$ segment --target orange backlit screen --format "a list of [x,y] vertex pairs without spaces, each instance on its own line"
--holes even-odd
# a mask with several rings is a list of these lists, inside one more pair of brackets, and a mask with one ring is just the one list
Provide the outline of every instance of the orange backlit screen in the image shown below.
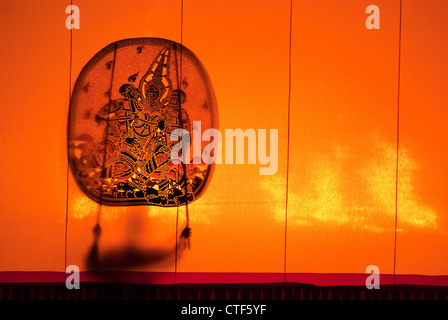
[[[365,274],[367,266],[376,265],[382,274],[401,279],[407,275],[434,276],[445,280],[448,275],[448,198],[445,193],[448,180],[448,98],[448,42],[447,1],[397,1],[377,0],[373,10],[366,10],[372,3],[362,0],[330,1],[234,1],[174,0],[97,1],[75,0],[79,21],[66,10],[71,1],[4,1],[0,3],[1,37],[1,110],[4,118],[0,127],[2,182],[0,188],[0,274],[23,271],[64,273],[67,265],[76,265],[85,275],[97,268],[143,274],[141,282],[221,282],[318,281],[304,275],[330,274],[342,277],[340,284],[351,284],[350,275]],[[170,155],[172,131],[186,123],[190,134],[201,119],[199,137],[210,127],[220,134],[220,147],[211,166],[200,162],[183,167],[178,164],[160,165]],[[116,152],[116,159],[97,160],[86,173],[79,169],[88,162],[80,156],[91,151],[69,134],[89,132],[98,145],[113,120],[116,132],[115,144],[98,149],[98,154]],[[121,134],[118,115],[105,112],[100,120],[97,113],[112,100],[122,107],[132,102],[136,117],[126,123],[154,135],[154,139]],[[172,91],[181,86],[187,97],[183,102],[188,114],[167,116]],[[113,43],[110,50],[85,78],[81,77],[88,62],[99,52]],[[122,47],[123,39],[155,38],[169,40]],[[150,101],[156,76],[165,89],[156,104]],[[239,129],[247,133],[240,147],[227,132]],[[106,202],[103,184],[121,182]],[[125,142],[132,161],[118,164]],[[123,195],[128,191],[141,202],[124,201]],[[90,79],[89,86],[76,88],[77,79]],[[210,141],[191,140],[202,151]],[[150,145],[153,153],[143,157],[140,152]],[[126,83],[135,85],[137,96],[132,96]],[[160,54],[167,43],[175,43],[164,54]],[[77,112],[72,101],[79,90]],[[167,58],[173,66],[161,67]],[[75,168],[69,157],[78,157]]]

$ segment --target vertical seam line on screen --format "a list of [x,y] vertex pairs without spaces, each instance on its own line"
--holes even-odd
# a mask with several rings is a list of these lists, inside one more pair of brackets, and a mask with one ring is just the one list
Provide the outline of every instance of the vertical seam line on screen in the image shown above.
[[[176,222],[175,227],[176,225],[175,232],[175,260],[174,279],[174,283],[176,283],[177,279],[177,256],[178,236],[178,221],[179,211],[179,207],[177,204],[176,209]],[[176,68],[176,72],[178,87],[179,85],[179,79],[178,74],[179,72],[177,63],[177,59],[176,50],[174,50],[174,55]],[[179,164],[177,165],[178,169],[178,174],[179,172]],[[178,183],[180,182],[179,177],[178,175]]]
[[287,132],[288,136],[287,137],[287,156],[286,179],[286,187],[285,210],[285,227],[284,248],[284,282],[286,282],[286,273],[287,251],[287,236],[288,210],[289,178],[289,168],[290,146],[290,116],[291,94],[291,78],[292,46],[292,6],[293,0],[290,0],[290,14],[289,37],[289,59],[288,82],[288,113]]
[[[181,90],[182,74],[182,58],[183,36],[183,0],[181,0],[181,15],[180,20],[181,18],[180,35],[180,52],[179,75],[178,82],[179,90]],[[174,279],[174,283],[177,283],[177,272],[178,240],[178,229],[179,209],[179,205],[177,205],[176,218],[176,230],[175,235],[176,233],[175,248],[175,266]],[[180,105],[179,116],[179,125],[182,126],[182,111],[181,98],[180,96],[179,107]],[[186,212],[188,217],[188,201],[187,199],[186,208]],[[186,181],[185,179],[185,193],[186,191]],[[186,171],[184,168],[184,175],[186,175]],[[183,169],[185,166],[183,163]],[[177,167],[179,168],[179,163]],[[177,61],[177,58],[174,60]],[[188,219],[187,222],[188,224]]]
[[[115,42],[114,45],[114,51],[112,68],[111,73],[111,77],[109,93],[109,98],[108,109],[107,113],[109,116],[110,112],[111,104],[112,100],[112,96],[113,82],[115,69],[116,59],[117,46],[117,42]],[[109,133],[109,122],[110,121],[106,120],[106,131],[104,143],[103,161],[102,166],[102,171],[104,172],[105,167],[106,163],[107,147],[107,140]],[[97,225],[95,226],[99,226],[101,213],[102,213],[103,205],[103,189],[102,187],[100,193],[99,206],[97,216]],[[102,177],[101,176],[102,172],[100,175],[100,179]]]
[[399,168],[399,140],[400,118],[400,95],[401,61],[401,44],[402,22],[402,0],[400,0],[399,28],[398,53],[398,83],[397,106],[397,138],[396,143],[397,147],[396,152],[396,175],[395,198],[395,214],[394,237],[394,252],[393,275],[393,282],[395,285],[396,271],[396,264],[397,242],[397,233],[398,211],[398,190]]
[[[70,121],[71,104],[72,86],[71,80],[72,74],[72,62],[73,28],[69,32],[70,37],[69,44],[70,51],[69,58],[69,105],[67,119],[66,148],[67,159],[66,182],[66,200],[65,227],[64,260],[64,273],[67,266],[67,255],[68,233],[68,221],[69,199],[69,174],[70,170],[69,147]],[[71,10],[73,5],[73,1],[71,1]]]

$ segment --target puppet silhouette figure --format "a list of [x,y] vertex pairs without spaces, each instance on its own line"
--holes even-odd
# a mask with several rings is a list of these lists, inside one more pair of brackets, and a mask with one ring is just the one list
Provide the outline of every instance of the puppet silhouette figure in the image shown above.
[[[126,242],[112,249],[107,243],[106,224],[99,224],[99,211],[97,223],[93,229],[93,241],[85,260],[88,271],[100,271],[98,275],[108,273],[103,271],[127,270],[154,264],[172,264],[174,259],[179,259],[190,244],[191,230],[189,226],[189,216],[188,205],[204,193],[211,178],[213,165],[199,162],[177,164],[171,161],[171,150],[177,142],[169,138],[177,128],[192,132],[191,117],[213,128],[217,121],[216,101],[210,81],[204,68],[194,54],[181,45],[168,40],[146,38],[119,41],[107,47],[95,56],[83,70],[76,83],[70,103],[69,149],[70,167],[76,181],[86,195],[101,206],[128,206],[140,205],[162,207],[176,207],[185,206],[186,226],[172,246],[172,240],[157,246],[145,244],[144,239],[148,233],[140,232],[148,217],[138,220],[131,218],[143,210],[138,210],[125,217],[133,224],[125,234]],[[115,63],[117,48],[127,50],[127,59],[133,63]],[[73,123],[81,119],[78,114],[84,115],[82,124]],[[182,149],[182,156],[188,151]],[[106,62],[112,55],[114,59]]]

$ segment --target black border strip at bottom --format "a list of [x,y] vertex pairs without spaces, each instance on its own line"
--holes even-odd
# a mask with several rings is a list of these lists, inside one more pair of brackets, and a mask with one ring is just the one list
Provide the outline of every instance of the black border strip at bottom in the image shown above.
[[100,283],[86,283],[82,282],[79,289],[67,289],[64,283],[16,283],[0,284],[0,300],[67,300],[71,301],[76,300],[84,301],[91,300],[112,300],[116,301],[123,300],[162,301],[189,300],[193,301],[228,300],[238,301],[267,300],[273,301],[278,300],[289,300],[293,301],[302,300],[400,300],[448,300],[448,286],[396,285],[383,285],[378,289],[368,289],[364,286],[330,286],[322,287],[308,284],[286,283],[252,284],[189,284],[159,285]]

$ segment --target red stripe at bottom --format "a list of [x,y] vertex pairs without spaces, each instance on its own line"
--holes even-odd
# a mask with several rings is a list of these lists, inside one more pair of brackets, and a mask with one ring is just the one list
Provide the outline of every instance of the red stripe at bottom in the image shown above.
[[[90,272],[84,271],[80,273],[80,281],[83,282],[145,284],[166,284],[189,283],[199,283],[236,284],[249,283],[253,284],[260,283],[283,283],[285,278],[283,273],[191,273],[157,272],[133,272],[129,271],[117,272]],[[340,273],[290,273],[286,275],[286,282],[291,283],[295,283],[310,284],[320,286],[364,286],[369,274]],[[0,283],[59,283],[64,282],[69,275],[62,272],[38,271],[34,272],[26,271],[4,271],[0,273]],[[394,276],[389,274],[380,274],[380,285],[402,284],[411,285],[448,286],[448,275],[396,275],[394,280]]]

